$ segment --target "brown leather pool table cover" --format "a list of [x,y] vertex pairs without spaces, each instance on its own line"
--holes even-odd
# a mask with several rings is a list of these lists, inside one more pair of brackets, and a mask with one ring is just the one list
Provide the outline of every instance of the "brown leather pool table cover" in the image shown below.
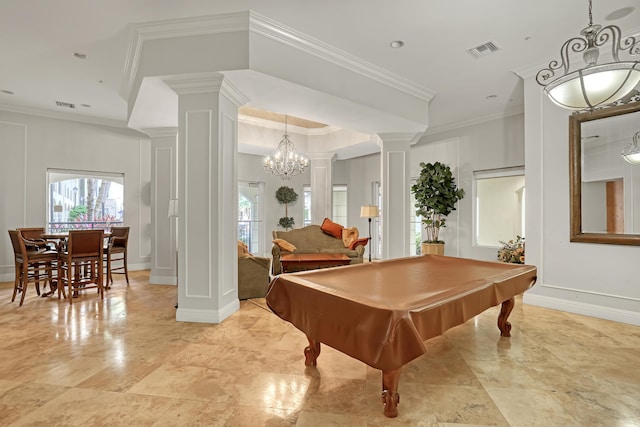
[[534,266],[493,262],[434,255],[424,255],[322,270],[280,275],[271,282],[266,301],[273,312],[305,333],[309,338],[326,344],[375,368],[388,371],[399,368],[426,352],[425,340],[442,334],[448,329],[461,324],[489,308],[500,304],[527,290],[535,283],[537,271]]

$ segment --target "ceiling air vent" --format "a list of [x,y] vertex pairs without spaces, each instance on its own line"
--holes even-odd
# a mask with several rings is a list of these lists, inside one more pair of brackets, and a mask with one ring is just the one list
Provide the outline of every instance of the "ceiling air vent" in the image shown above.
[[69,108],[72,109],[76,108],[75,104],[66,102],[56,101],[56,105],[59,107]]
[[479,58],[490,54],[501,49],[500,45],[499,45],[494,41],[490,41],[488,42],[473,48],[466,51],[474,57]]

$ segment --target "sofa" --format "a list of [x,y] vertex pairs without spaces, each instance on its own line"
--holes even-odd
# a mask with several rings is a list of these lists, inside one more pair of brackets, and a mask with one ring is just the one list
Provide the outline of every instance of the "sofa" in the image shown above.
[[302,228],[285,231],[273,231],[273,240],[277,239],[282,240],[295,246],[295,250],[290,251],[283,249],[275,242],[272,248],[272,272],[274,275],[281,274],[280,255],[286,253],[330,253],[347,255],[351,260],[351,264],[355,264],[362,263],[365,250],[364,244],[357,245],[352,249],[346,247],[342,239],[331,235],[324,232],[320,225],[310,225]]
[[241,300],[252,298],[262,298],[266,296],[267,291],[270,279],[269,274],[271,260],[268,258],[254,256],[248,252],[246,245],[238,240],[238,298]]

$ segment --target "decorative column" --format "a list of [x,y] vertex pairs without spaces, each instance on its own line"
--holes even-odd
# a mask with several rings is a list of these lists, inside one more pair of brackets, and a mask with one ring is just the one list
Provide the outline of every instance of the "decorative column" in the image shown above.
[[321,224],[325,217],[332,218],[332,214],[333,206],[332,202],[333,188],[332,167],[336,157],[335,153],[307,153],[307,156],[310,160],[311,208],[311,224]]
[[168,218],[169,201],[177,198],[177,128],[173,128],[165,128],[145,129],[144,132],[151,137],[151,225],[152,229],[151,236],[151,270],[149,280],[151,284],[170,285],[177,285],[176,246],[177,242],[176,225],[174,218]]
[[410,148],[417,140],[419,135],[402,133],[380,134],[382,199],[381,213],[382,219],[382,259],[388,259],[409,256],[409,247],[410,231],[409,227],[410,211],[410,164],[409,160]]
[[164,81],[179,95],[178,159],[178,192],[179,196],[178,231],[179,264],[178,269],[178,307],[176,317],[178,321],[218,323],[239,309],[237,282],[237,107],[249,101],[219,73],[200,73],[172,78]]

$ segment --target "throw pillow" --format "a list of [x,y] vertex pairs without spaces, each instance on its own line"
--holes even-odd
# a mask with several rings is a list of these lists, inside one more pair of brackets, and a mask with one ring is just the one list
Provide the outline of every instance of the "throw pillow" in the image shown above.
[[356,240],[349,245],[349,249],[353,250],[359,245],[367,246],[365,245],[367,244],[369,239],[367,238],[360,238]]
[[349,247],[354,241],[358,239],[359,235],[359,231],[358,231],[357,227],[353,227],[349,228],[343,228],[342,231],[342,240],[345,247]]
[[275,239],[271,241],[278,246],[283,250],[290,252],[296,251],[297,247],[283,239]]
[[247,245],[243,242],[238,240],[237,244],[238,250],[238,257],[241,258],[254,256],[248,251],[248,249]]
[[325,218],[321,226],[322,231],[338,239],[342,239],[342,232],[343,226],[334,222],[327,218]]

